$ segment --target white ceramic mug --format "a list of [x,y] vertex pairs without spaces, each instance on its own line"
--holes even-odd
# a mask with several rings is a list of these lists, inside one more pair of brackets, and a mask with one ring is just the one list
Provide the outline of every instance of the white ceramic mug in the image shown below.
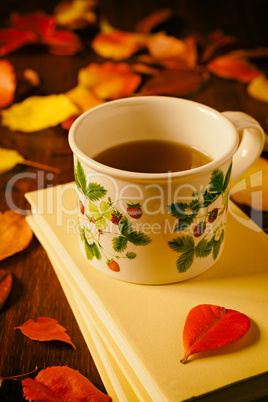
[[[71,127],[69,135],[69,142],[74,155],[75,178],[77,186],[78,212],[80,227],[80,247],[85,257],[91,265],[104,273],[120,280],[143,284],[164,284],[182,281],[200,274],[212,266],[220,256],[223,249],[226,232],[226,220],[230,179],[235,179],[245,172],[261,153],[264,142],[264,133],[258,122],[248,115],[240,112],[229,112],[221,113],[211,108],[192,101],[169,97],[149,96],[122,99],[108,102],[92,109],[80,116]],[[212,161],[200,167],[178,172],[156,173],[139,173],[112,168],[95,161],[91,157],[110,147],[127,141],[160,139],[179,142],[198,149],[211,157]],[[128,203],[138,204],[136,217],[128,209]],[[115,215],[120,216],[120,221],[115,219]]]

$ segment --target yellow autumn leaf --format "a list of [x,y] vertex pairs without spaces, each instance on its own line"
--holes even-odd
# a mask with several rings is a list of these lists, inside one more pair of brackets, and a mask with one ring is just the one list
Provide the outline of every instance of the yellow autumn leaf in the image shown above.
[[88,89],[82,85],[78,85],[67,92],[66,91],[66,96],[68,96],[71,101],[80,108],[81,112],[84,112],[88,110],[105,102],[97,97],[97,96]]
[[60,95],[38,96],[33,96],[28,98],[22,102],[13,105],[8,109],[2,111],[2,125],[7,126],[12,131],[17,130],[23,132],[33,132],[57,125],[71,116],[80,113],[78,109],[65,94],[58,94]]
[[39,162],[31,161],[27,160],[15,150],[11,149],[0,148],[0,174],[4,173],[12,169],[18,164],[22,164],[40,169],[51,171],[56,173],[60,173],[60,170],[57,168],[43,164]]
[[233,200],[238,203],[248,205],[256,210],[261,210],[268,211],[268,162],[265,158],[260,157],[244,174],[232,183],[230,195]]
[[0,148],[0,174],[10,170],[18,164],[21,163],[23,163],[24,159],[16,150],[12,150],[8,149]]
[[97,4],[97,0],[78,0],[68,1],[64,0],[57,4],[54,10],[54,16],[58,24],[67,28],[72,29],[83,28],[88,25],[95,23],[96,19],[96,15],[94,11]]
[[268,102],[268,80],[265,75],[260,75],[255,78],[248,84],[247,89],[248,94],[253,98],[260,101],[267,102]]

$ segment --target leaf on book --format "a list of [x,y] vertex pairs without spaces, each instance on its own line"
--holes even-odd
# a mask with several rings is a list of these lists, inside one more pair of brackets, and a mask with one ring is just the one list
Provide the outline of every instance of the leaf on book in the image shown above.
[[24,216],[17,213],[11,210],[8,210],[3,213],[0,212],[0,261],[10,256],[25,249],[29,244],[33,236],[33,233]]
[[11,291],[13,282],[13,278],[11,273],[4,270],[5,269],[0,269],[0,310],[1,310],[7,299]]
[[111,398],[103,393],[98,389],[84,376],[78,371],[70,368],[67,366],[52,366],[40,371],[34,380],[30,378],[27,378],[22,381],[23,393],[24,398],[29,401],[48,401],[52,402],[57,401],[81,401],[88,402],[92,401],[101,402],[110,402]]
[[237,340],[243,336],[248,330],[250,326],[250,319],[244,314],[237,311],[214,305],[206,304],[202,304],[191,309],[187,316],[183,331],[184,358],[180,362],[185,363],[190,355],[201,352],[210,350],[221,347]]
[[72,345],[75,350],[76,348],[71,340],[70,336],[66,333],[66,329],[60,325],[58,323],[55,319],[50,318],[46,317],[40,317],[35,321],[30,319],[20,326],[13,328],[16,329],[20,329],[23,334],[29,338],[33,340],[41,341],[45,341],[58,340]]

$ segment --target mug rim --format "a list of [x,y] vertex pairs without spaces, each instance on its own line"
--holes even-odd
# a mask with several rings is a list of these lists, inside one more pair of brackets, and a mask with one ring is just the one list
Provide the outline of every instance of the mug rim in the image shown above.
[[[109,101],[103,104],[96,106],[81,114],[74,122],[69,130],[68,139],[70,147],[73,153],[78,159],[98,172],[123,179],[140,181],[147,180],[157,180],[183,178],[197,176],[205,174],[224,164],[224,163],[230,159],[237,149],[239,141],[239,136],[234,126],[222,113],[211,107],[198,102],[186,99],[167,96],[138,96],[134,97],[124,98]],[[129,171],[112,167],[98,162],[84,153],[77,145],[75,139],[75,133],[82,121],[97,110],[107,108],[111,103],[114,104],[126,103],[126,101],[132,103],[149,100],[151,102],[159,102],[165,99],[178,100],[178,101],[191,104],[197,108],[201,108],[216,117],[225,122],[229,129],[233,134],[233,140],[223,155],[201,166],[181,171],[175,172],[150,173]]]

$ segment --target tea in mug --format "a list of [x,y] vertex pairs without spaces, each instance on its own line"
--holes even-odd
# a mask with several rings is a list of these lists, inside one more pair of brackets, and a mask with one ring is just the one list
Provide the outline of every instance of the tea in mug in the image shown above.
[[177,172],[192,169],[208,163],[212,160],[209,156],[194,148],[176,142],[163,140],[141,140],[139,141],[133,141],[119,144],[105,150],[94,156],[93,159],[105,165],[115,168],[127,171],[147,173],[156,173]]

